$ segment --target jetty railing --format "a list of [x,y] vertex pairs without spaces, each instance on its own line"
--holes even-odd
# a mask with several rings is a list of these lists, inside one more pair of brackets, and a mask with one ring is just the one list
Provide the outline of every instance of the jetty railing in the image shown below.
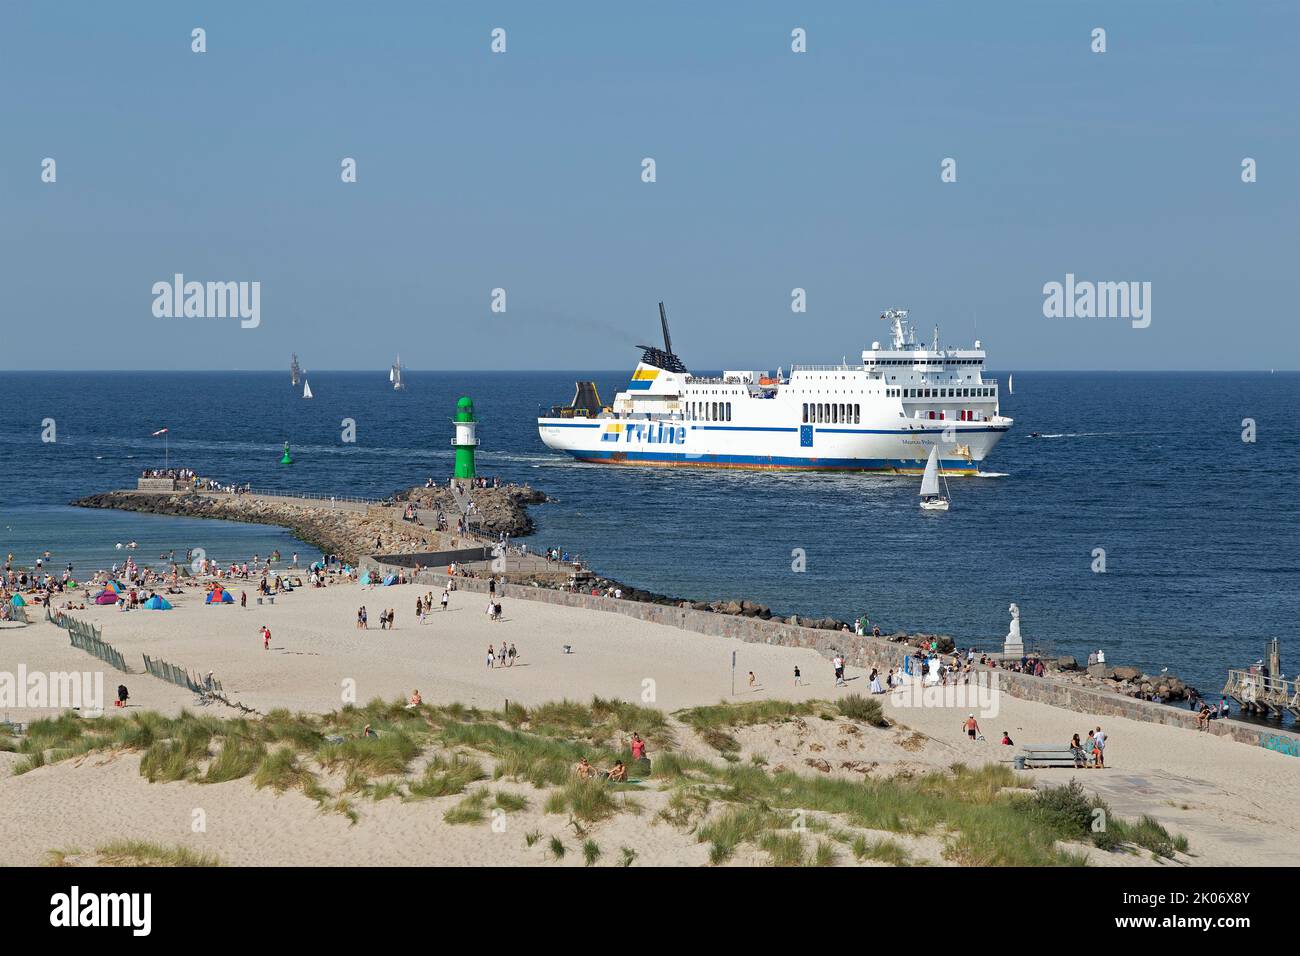
[[81,649],[104,661],[120,671],[128,674],[132,673],[121,653],[101,639],[102,629],[97,625],[82,621],[62,613],[54,616],[47,607],[47,620],[66,630],[72,645]]
[[1295,682],[1242,669],[1230,669],[1223,691],[1224,695],[1231,697],[1241,705],[1266,710],[1270,709],[1287,710],[1300,716],[1300,685]]
[[384,503],[384,499],[373,498],[358,496],[285,491],[260,491],[254,490],[243,494],[267,498],[283,498],[287,499],[364,504],[371,505]]
[[198,694],[212,693],[224,695],[224,691],[220,682],[210,677],[199,677],[190,673],[184,668],[156,658],[152,658],[147,654],[143,656],[146,670],[150,675],[188,689]]

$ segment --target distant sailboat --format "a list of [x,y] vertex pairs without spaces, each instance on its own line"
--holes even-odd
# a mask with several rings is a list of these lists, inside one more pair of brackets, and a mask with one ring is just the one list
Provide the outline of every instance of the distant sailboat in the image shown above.
[[1009,374],[1008,377],[1008,390],[1009,394],[1014,394],[1013,375]]
[[943,479],[943,486],[945,494],[940,494],[940,472],[938,458],[938,451],[937,446],[932,446],[923,476],[920,491],[920,507],[925,510],[948,511],[950,504],[949,499],[946,495],[947,491],[946,475]]
[[405,386],[402,380],[402,367],[399,354],[395,362],[390,369],[390,381],[393,385],[394,390],[404,390]]
[[304,378],[304,383],[303,396],[301,396],[305,399],[312,399],[313,395],[308,382]]
[[290,370],[291,374],[291,386],[298,386],[301,376],[301,370],[296,353],[292,353]]

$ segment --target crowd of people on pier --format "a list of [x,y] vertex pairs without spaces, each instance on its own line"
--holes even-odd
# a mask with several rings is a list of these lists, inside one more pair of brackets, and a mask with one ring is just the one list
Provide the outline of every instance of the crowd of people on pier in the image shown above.
[[144,469],[141,473],[140,478],[155,478],[192,481],[198,476],[191,468],[168,468],[156,469]]

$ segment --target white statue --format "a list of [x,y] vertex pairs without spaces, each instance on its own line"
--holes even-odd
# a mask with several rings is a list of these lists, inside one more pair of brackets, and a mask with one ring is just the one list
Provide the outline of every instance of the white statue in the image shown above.
[[1011,603],[1009,609],[1011,615],[1010,628],[1004,640],[1004,655],[1011,657],[1022,657],[1024,652],[1023,642],[1020,630],[1020,612],[1017,604]]

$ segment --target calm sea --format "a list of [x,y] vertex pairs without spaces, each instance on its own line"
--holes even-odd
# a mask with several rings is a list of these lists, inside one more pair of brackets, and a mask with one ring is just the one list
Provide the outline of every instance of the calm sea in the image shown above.
[[[952,512],[924,515],[916,505],[917,480],[861,475],[773,474],[572,465],[540,444],[534,420],[539,406],[569,400],[575,378],[594,378],[607,401],[627,381],[627,372],[407,373],[408,390],[395,394],[382,371],[311,373],[314,400],[304,402],[283,373],[0,373],[0,548],[25,565],[49,549],[55,567],[100,568],[122,558],[115,544],[135,539],[143,559],[198,546],[220,560],[310,549],[274,528],[68,508],[75,496],[132,485],[141,468],[163,464],[165,440],[150,433],[168,426],[171,461],[221,479],[251,483],[257,489],[379,496],[450,472],[453,407],[460,394],[473,397],[481,423],[480,472],[537,485],[557,500],[533,510],[539,529],[534,546],[556,545],[584,555],[599,569],[639,587],[699,599],[749,597],[784,613],[848,617],[864,612],[884,627],[936,631],[988,647],[1006,632],[1008,603],[1019,603],[1025,636],[1081,657],[1101,646],[1110,660],[1178,673],[1208,693],[1219,690],[1226,668],[1258,660],[1269,637],[1282,637],[1284,662],[1299,654],[1300,510],[1294,486],[1300,447],[1300,374],[1014,372],[1016,391],[1002,406],[1017,423],[984,466],[990,477],[954,480]],[[342,442],[343,419],[356,420],[356,444]],[[295,465],[279,465],[283,441],[290,441]],[[1246,418],[1256,422],[1257,441],[1241,440]],[[794,549],[806,554],[806,571],[792,571]],[[1105,573],[1094,573],[1095,549],[1105,549]],[[56,441],[41,439],[51,418]]]

